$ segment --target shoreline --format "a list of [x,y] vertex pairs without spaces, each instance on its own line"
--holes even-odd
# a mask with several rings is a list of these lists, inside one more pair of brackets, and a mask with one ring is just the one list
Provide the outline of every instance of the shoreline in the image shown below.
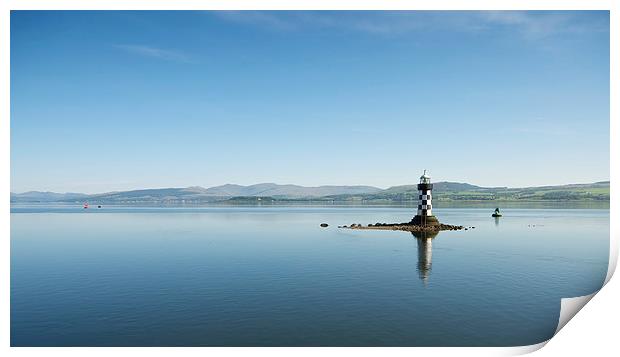
[[[304,206],[308,205],[323,206],[378,206],[401,207],[412,207],[417,206],[417,201],[323,201],[319,200],[313,201],[296,201],[292,200],[288,201],[239,201],[235,202],[227,201],[214,201],[196,202],[188,201],[184,202],[172,201],[116,201],[112,202],[93,200],[85,200],[92,204],[98,204],[112,206],[134,206],[138,207],[147,206],[251,206],[259,205],[264,206]],[[434,201],[436,208],[452,208],[458,206],[512,206],[535,205],[575,205],[606,206],[610,206],[610,201],[581,200],[518,200],[510,201],[459,200],[455,201]],[[60,206],[81,205],[85,201],[73,201],[69,202],[57,201],[10,201],[10,205],[14,206],[21,205],[56,205]]]

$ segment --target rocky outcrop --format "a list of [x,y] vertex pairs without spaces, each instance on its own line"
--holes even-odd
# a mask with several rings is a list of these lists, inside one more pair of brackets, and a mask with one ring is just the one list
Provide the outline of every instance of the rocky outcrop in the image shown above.
[[409,222],[405,223],[390,223],[392,224],[384,223],[368,224],[367,226],[363,226],[359,224],[352,224],[349,226],[339,226],[339,228],[357,229],[376,230],[393,230],[413,232],[435,232],[449,230],[458,230],[467,229],[466,227],[458,225],[450,225],[441,223],[433,225],[419,225]]

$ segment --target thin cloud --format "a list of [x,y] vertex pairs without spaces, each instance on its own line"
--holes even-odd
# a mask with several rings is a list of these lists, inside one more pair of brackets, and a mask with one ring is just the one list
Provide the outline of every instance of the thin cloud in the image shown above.
[[487,11],[479,13],[482,20],[490,24],[513,28],[529,38],[538,38],[545,37],[559,33],[570,32],[574,29],[572,26],[573,20],[573,16],[568,13],[550,13],[515,11]]
[[163,49],[144,45],[122,44],[114,45],[114,47],[118,48],[130,53],[147,57],[155,58],[164,60],[171,61],[186,63],[194,63],[193,59],[183,53],[179,51]]
[[[392,11],[380,11],[374,12],[362,11],[245,11],[208,11],[212,14],[226,21],[255,26],[272,30],[302,30],[309,28],[327,29],[332,28],[373,33],[384,33],[405,32],[419,27],[419,19],[412,19],[412,17],[418,17],[419,13]],[[402,21],[404,13],[409,15],[406,20],[415,20],[413,21]]]
[[287,18],[276,12],[270,11],[253,11],[248,10],[244,11],[210,11],[207,13],[211,13],[225,20],[242,24],[257,25],[278,30],[290,30],[294,29],[298,26],[293,19]]
[[598,20],[585,20],[579,15],[583,12],[567,11],[558,12],[530,11],[208,11],[223,20],[275,30],[303,30],[307,28],[332,29],[389,35],[394,34],[404,34],[417,31],[454,31],[471,32],[492,31],[499,26],[511,29],[528,38],[541,38],[560,33],[574,32],[605,31],[608,27],[608,21]]

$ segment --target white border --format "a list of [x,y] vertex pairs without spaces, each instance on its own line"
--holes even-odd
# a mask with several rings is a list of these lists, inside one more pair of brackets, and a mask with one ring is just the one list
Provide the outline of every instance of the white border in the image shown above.
[[[611,80],[610,98],[619,98],[618,81],[618,37],[620,33],[617,1],[585,0],[560,1],[556,0],[528,0],[514,1],[469,0],[429,1],[309,0],[299,1],[269,0],[214,0],[210,1],[188,0],[20,0],[0,0],[0,81],[0,149],[5,160],[1,166],[4,204],[1,209],[3,256],[1,294],[3,309],[1,330],[3,347],[10,353],[17,355],[28,355],[42,352],[48,355],[82,355],[135,354],[163,355],[167,353],[197,355],[207,353],[227,356],[242,353],[265,355],[295,355],[356,353],[364,355],[389,353],[403,356],[412,353],[423,353],[427,355],[509,355],[527,353],[541,348],[546,342],[531,346],[504,348],[317,348],[208,348],[97,348],[10,348],[9,296],[10,262],[10,163],[9,97],[10,89],[10,33],[10,10],[37,10],[66,9],[85,10],[108,9],[126,10],[145,9],[149,10],[242,9],[281,9],[300,10],[323,9],[370,9],[467,10],[546,10],[550,9],[567,10],[611,10]],[[580,350],[586,353],[595,350],[610,351],[604,355],[612,355],[616,349],[615,334],[617,324],[620,287],[617,282],[612,282],[594,299],[598,305],[595,309],[588,306],[583,309],[599,315],[576,317],[590,322],[563,330],[548,347],[540,352],[550,355],[569,354]],[[610,213],[610,264],[606,280],[606,284],[613,274],[617,263],[618,243],[617,218],[619,194],[612,187]],[[618,134],[618,106],[612,99],[610,115],[611,182],[615,182],[618,158],[618,143],[612,139]],[[563,306],[573,305],[573,309],[592,296],[563,301]],[[594,340],[598,344],[594,349],[586,342]],[[580,334],[574,335],[576,329]]]

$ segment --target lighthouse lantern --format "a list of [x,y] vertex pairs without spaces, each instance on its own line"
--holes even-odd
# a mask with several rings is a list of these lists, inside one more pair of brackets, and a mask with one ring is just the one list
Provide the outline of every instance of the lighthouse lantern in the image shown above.
[[424,170],[423,174],[420,178],[420,183],[423,184],[430,184],[430,177],[426,172],[426,170]]

